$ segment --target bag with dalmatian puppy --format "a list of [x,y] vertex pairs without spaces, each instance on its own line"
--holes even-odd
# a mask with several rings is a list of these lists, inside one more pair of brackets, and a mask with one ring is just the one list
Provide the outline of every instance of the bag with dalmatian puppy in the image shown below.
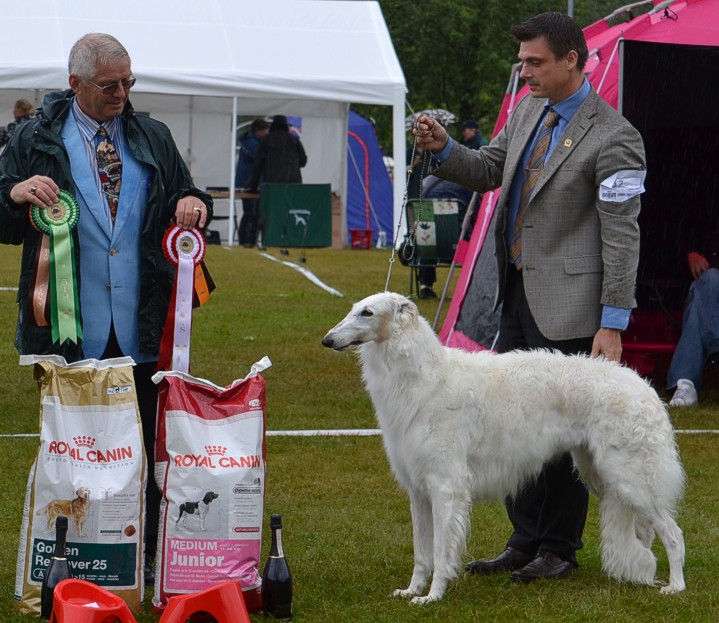
[[155,455],[155,478],[162,493],[153,603],[155,613],[163,612],[171,596],[200,591],[227,580],[240,581],[248,612],[261,610],[261,578],[259,574],[265,482],[265,379],[259,374],[271,365],[270,360],[265,357],[253,365],[248,375],[224,388],[180,371],[159,372],[152,378],[159,386],[158,416]]
[[28,479],[16,568],[15,599],[20,611],[39,615],[42,580],[54,550],[56,517],[63,516],[68,518],[67,557],[72,577],[90,581],[122,597],[132,610],[139,611],[142,607],[143,580],[144,490],[146,479],[146,463],[131,358],[126,357],[100,361],[92,359],[67,364],[64,358],[54,355],[20,357],[20,365],[34,365],[40,396],[40,437],[38,451]]

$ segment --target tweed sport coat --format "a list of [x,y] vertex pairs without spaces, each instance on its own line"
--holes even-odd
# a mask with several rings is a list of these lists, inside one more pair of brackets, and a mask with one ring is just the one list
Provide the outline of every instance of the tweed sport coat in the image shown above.
[[[639,253],[639,231],[637,222],[640,206],[639,195],[618,204],[599,200],[599,187],[601,182],[620,170],[644,170],[646,166],[643,142],[637,130],[592,90],[560,137],[539,178],[524,221],[522,234],[523,280],[528,303],[540,331],[551,341],[593,336],[600,327],[602,305],[624,308],[635,308],[635,286]],[[497,308],[503,301],[507,270],[515,270],[509,263],[506,240],[509,192],[515,173],[544,109],[545,100],[527,96],[521,101],[505,126],[489,145],[477,151],[455,144],[449,158],[432,173],[481,192],[501,186],[497,207],[495,235],[498,272]]]

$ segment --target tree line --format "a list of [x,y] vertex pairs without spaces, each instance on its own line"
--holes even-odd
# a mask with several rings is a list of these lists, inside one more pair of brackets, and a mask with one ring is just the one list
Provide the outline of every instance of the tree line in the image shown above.
[[[567,0],[379,0],[407,85],[407,113],[428,108],[444,108],[457,115],[458,123],[448,129],[455,137],[459,135],[459,122],[470,118],[478,121],[484,136],[490,139],[501,103],[507,88],[511,67],[517,60],[518,47],[509,33],[511,26],[544,11],[568,12]],[[364,105],[353,107],[361,114],[373,120],[384,154],[392,153],[392,121],[389,107]],[[608,15],[620,6],[616,0],[574,0],[573,15],[580,26],[584,27]]]

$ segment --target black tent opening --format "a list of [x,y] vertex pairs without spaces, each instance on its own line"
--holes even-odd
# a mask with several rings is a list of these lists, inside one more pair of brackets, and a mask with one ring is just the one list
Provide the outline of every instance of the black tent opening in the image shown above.
[[619,110],[643,135],[647,158],[647,176],[639,220],[641,244],[637,285],[637,308],[623,337],[625,361],[641,373],[652,377],[660,387],[666,382],[666,374],[681,327],[681,314],[691,279],[686,259],[688,247],[692,242],[719,241],[719,237],[710,235],[719,229],[719,118],[716,113],[716,103],[719,99],[719,83],[713,79],[719,59],[719,48],[634,41],[622,41]]
[[641,246],[637,292],[639,309],[665,308],[680,313],[691,278],[686,263],[687,245],[719,230],[719,118],[716,110],[719,99],[719,82],[714,78],[719,61],[719,48],[635,41],[623,41],[620,111],[642,134],[645,144],[648,171],[640,216]]

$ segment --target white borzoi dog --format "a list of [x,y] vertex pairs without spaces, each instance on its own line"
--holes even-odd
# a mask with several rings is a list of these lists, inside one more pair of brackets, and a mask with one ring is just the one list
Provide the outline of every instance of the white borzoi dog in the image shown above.
[[[682,532],[673,516],[683,490],[684,477],[666,408],[652,388],[631,369],[604,360],[545,351],[517,351],[500,355],[489,352],[471,353],[443,346],[411,300],[394,293],[379,293],[356,303],[348,315],[324,336],[323,345],[338,351],[357,345],[365,384],[371,397],[382,432],[389,461],[398,481],[409,493],[413,526],[414,570],[409,586],[393,593],[400,596],[415,596],[411,603],[423,603],[439,600],[456,574],[465,546],[472,500],[499,499],[514,493],[556,455],[570,450],[583,481],[599,496],[603,568],[616,579],[651,585],[655,584],[656,560],[650,548],[654,533],[658,534],[669,556],[669,583],[660,590],[667,594],[684,590],[683,568],[685,551]],[[433,573],[429,594],[420,596]]]

